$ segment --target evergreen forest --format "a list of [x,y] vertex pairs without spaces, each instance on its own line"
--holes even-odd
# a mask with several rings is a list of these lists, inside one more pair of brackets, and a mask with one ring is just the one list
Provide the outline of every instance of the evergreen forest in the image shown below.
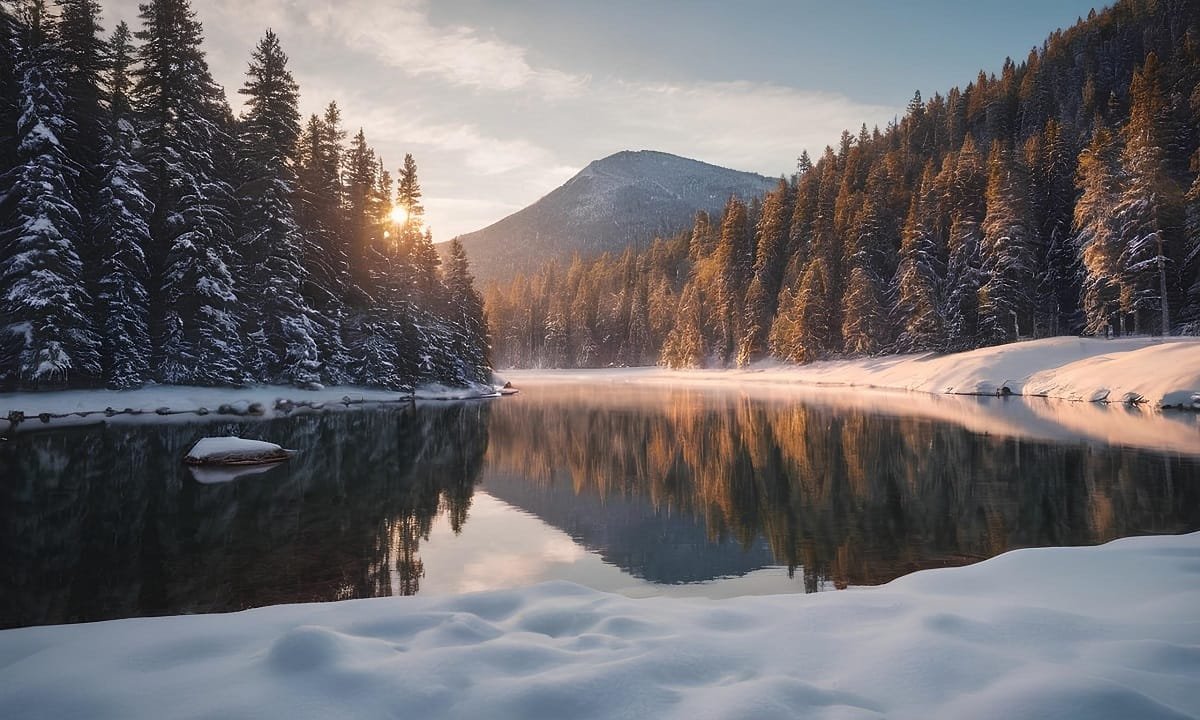
[[815,160],[805,151],[794,172],[763,197],[730,198],[721,215],[698,214],[690,231],[655,240],[646,250],[553,264],[485,292],[496,367],[587,367],[656,364],[679,367],[744,365],[770,356],[794,362],[915,351],[955,351],[1052,335],[1200,334],[1200,4],[1190,0],[1123,0],[1051,35],[1021,61],[1006,59],[998,75],[981,71],[973,81],[927,99],[916,93],[903,116],[885,126],[845,132]]
[[138,28],[121,23],[105,32],[98,0],[4,0],[0,16],[0,390],[87,387],[134,388],[150,383],[216,386],[273,383],[302,386],[351,383],[403,390],[425,381],[458,384],[486,379],[488,360],[482,299],[475,290],[464,251],[454,243],[443,264],[424,225],[416,162],[407,155],[394,180],[360,130],[349,138],[337,103],[304,120],[282,40],[268,29],[248,55],[244,84],[237,91],[244,109],[236,116],[205,62],[202,28],[188,0],[150,0],[140,5]]

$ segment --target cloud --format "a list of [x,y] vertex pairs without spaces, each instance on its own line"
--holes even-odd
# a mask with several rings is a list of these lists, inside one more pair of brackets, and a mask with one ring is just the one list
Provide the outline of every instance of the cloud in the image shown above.
[[844,96],[802,90],[766,83],[742,82],[713,82],[638,84],[617,82],[609,91],[612,96],[604,105],[623,109],[612,121],[622,135],[645,138],[658,143],[657,148],[721,165],[773,175],[792,171],[791,164],[803,149],[818,157],[825,144],[835,144],[843,128],[856,132],[859,126],[886,122],[895,112],[894,108],[853,102]]
[[[426,0],[191,0],[208,38],[205,45],[216,80],[226,86],[236,111],[242,99],[237,94],[251,50],[268,26],[280,34],[302,92],[302,111],[318,113],[329,100],[337,99],[350,134],[360,127],[393,172],[407,151],[418,161],[428,220],[441,241],[485,226],[547,194],[592,160],[626,149],[655,149],[770,176],[790,173],[802,149],[816,156],[844,130],[888,121],[898,109],[854,102],[843,96],[754,81],[716,82],[694,77],[660,82],[613,77],[605,67],[584,68],[592,74],[582,75],[540,63],[534,51],[460,21],[435,22]],[[110,29],[121,16],[137,27],[137,0],[103,0]]]
[[431,23],[425,0],[398,0],[384,4],[367,0],[347,0],[339,3],[322,3],[308,10],[307,21],[316,30],[333,34],[350,47],[367,48],[393,68],[416,77],[428,76],[450,83],[491,91],[535,90],[550,98],[577,95],[587,83],[587,78],[552,69],[534,67],[528,60],[526,50],[465,26],[437,26]]

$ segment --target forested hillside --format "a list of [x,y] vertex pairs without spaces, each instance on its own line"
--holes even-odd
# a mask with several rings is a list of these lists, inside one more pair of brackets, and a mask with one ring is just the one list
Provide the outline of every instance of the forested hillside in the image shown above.
[[696,211],[718,212],[730,195],[757,196],[772,188],[772,179],[751,173],[737,171],[665,153],[649,151],[623,151],[592,162],[569,181],[529,206],[488,227],[458,238],[480,265],[477,273],[481,283],[511,280],[517,273],[534,271],[551,258],[566,262],[576,254],[588,260],[609,250],[619,252],[627,246],[645,248],[656,234],[670,234],[690,226]]
[[298,110],[299,92],[279,38],[269,30],[248,56],[243,112],[237,117],[211,76],[202,45],[202,31],[188,0],[150,0],[142,5],[136,31],[122,23],[105,36],[97,0],[9,0],[0,10],[0,389],[94,386],[129,388],[151,382],[200,385],[358,383],[400,389],[424,381],[459,383],[483,378],[487,369],[482,300],[474,290],[462,246],[454,246],[442,268],[428,232],[422,232],[421,194],[414,159],[406,156],[396,186],[360,130],[348,144],[337,104],[303,121]]
[[566,270],[554,264],[489,292],[487,299],[497,366],[582,366],[659,363],[675,366],[744,364],[771,355],[800,363],[829,357],[929,350],[953,351],[1025,338],[1059,334],[1200,333],[1200,135],[1200,4],[1189,0],[1125,0],[1051,36],[1019,63],[1006,59],[999,74],[980,72],[972,82],[926,100],[916,94],[903,117],[886,127],[847,132],[815,161],[802,154],[796,173],[762,198],[731,198],[720,216],[698,215],[692,232],[657,240],[644,251],[574,263]]

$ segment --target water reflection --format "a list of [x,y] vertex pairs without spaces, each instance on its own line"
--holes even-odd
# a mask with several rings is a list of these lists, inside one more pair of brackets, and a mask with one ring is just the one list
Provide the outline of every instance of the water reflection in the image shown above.
[[[875,415],[860,408],[743,396],[735,392],[691,389],[610,388],[612,395],[597,394],[595,387],[557,386],[538,387],[519,402],[500,403],[493,412],[484,484],[494,494],[534,511],[636,576],[667,583],[729,574],[725,546],[730,540],[746,550],[735,573],[760,567],[763,540],[774,561],[801,575],[807,592],[828,582],[835,586],[883,583],[916,569],[965,564],[1018,547],[1093,544],[1132,534],[1183,532],[1200,528],[1200,466],[1195,457],[1078,442],[1058,443],[982,434],[929,418]],[[634,523],[614,533],[629,501],[652,511],[658,522]],[[698,521],[714,551],[697,554],[686,537],[688,519]],[[680,558],[666,563],[646,562],[653,560],[675,553]],[[988,400],[977,399],[978,413],[988,412]],[[701,567],[686,568],[687,558]]]
[[[234,610],[263,605],[416,593],[422,574],[418,545],[439,512],[459,527],[468,515],[474,483],[487,446],[487,404],[464,404],[414,409],[392,409],[302,416],[274,421],[115,426],[21,433],[0,444],[0,557],[4,558],[0,584],[0,627],[134,616]],[[301,451],[298,456],[259,475],[222,484],[197,483],[180,459],[198,437],[225,433],[267,440]]]
[[[1200,466],[1192,456],[1083,443],[1061,443],[989,436],[930,418],[876,415],[867,410],[710,391],[646,388],[625,393],[597,392],[595,387],[545,386],[502,401],[299,416],[280,420],[96,427],[20,433],[0,444],[0,627],[144,615],[235,610],[259,605],[500,587],[556,577],[637,595],[713,586],[715,594],[791,591],[881,583],[916,569],[968,563],[1018,546],[1092,544],[1125,535],[1200,529]],[[231,482],[200,483],[179,460],[198,436],[228,433],[269,440],[301,452],[289,462]],[[473,526],[472,497],[478,486],[487,491]]]

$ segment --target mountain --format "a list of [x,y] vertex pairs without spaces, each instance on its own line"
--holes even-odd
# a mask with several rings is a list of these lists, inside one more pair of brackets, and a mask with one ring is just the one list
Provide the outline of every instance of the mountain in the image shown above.
[[574,254],[589,257],[649,242],[656,235],[672,234],[690,226],[698,209],[719,213],[731,194],[747,199],[760,196],[775,186],[776,180],[752,173],[738,171],[656,151],[623,151],[593,162],[563,185],[531,205],[483,229],[461,236],[479,283],[507,279],[516,273],[535,270],[550,258],[568,262]]

